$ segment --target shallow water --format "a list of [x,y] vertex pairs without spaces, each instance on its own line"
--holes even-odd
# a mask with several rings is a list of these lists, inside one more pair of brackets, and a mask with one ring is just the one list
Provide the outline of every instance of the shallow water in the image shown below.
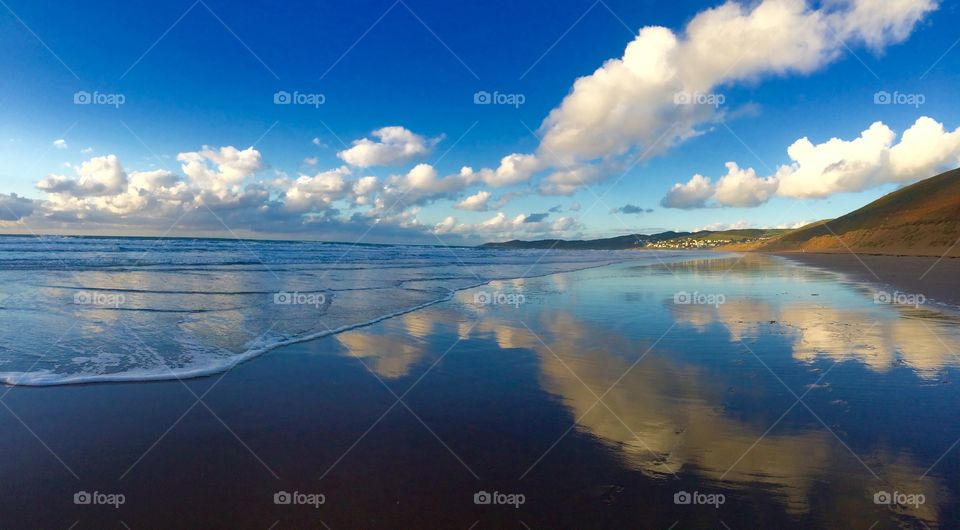
[[[0,482],[0,513],[12,514],[10,527],[52,526],[105,527],[121,520],[133,527],[195,527],[466,528],[955,528],[960,520],[960,424],[957,420],[960,317],[944,308],[877,303],[872,289],[833,274],[758,255],[713,258],[684,253],[682,262],[642,254],[636,259],[579,271],[499,281],[454,292],[448,300],[370,325],[276,350],[215,377],[181,382],[10,388],[3,400],[27,426],[0,414],[0,449],[21,457],[5,461]],[[123,491],[129,500],[119,509],[92,510],[70,503],[71,491]],[[327,502],[319,508],[273,504],[276,491],[323,492]],[[474,496],[484,491],[524,496],[519,506],[476,503]],[[477,267],[500,270],[476,254]]]
[[449,299],[454,291],[499,278],[527,277],[585,268],[631,259],[646,261],[671,258],[627,252],[577,252],[488,250],[469,248],[382,246],[292,242],[126,238],[0,237],[0,381],[10,384],[43,385],[85,382],[171,379],[216,373],[273,348],[363,325]]

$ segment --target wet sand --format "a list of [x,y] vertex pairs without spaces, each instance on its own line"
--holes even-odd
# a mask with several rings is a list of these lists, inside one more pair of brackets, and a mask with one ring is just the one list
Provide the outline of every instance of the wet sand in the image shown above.
[[911,294],[923,294],[928,300],[960,307],[960,258],[913,256],[898,256],[859,254],[855,255],[846,252],[826,253],[794,253],[775,254],[803,264],[842,273],[857,281],[873,284],[879,287]]

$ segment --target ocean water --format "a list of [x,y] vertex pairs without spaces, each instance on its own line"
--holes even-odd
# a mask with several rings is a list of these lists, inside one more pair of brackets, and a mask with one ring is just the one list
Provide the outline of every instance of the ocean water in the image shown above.
[[220,372],[281,345],[312,339],[413,311],[451,298],[456,291],[499,279],[530,277],[588,268],[628,260],[657,262],[673,256],[643,252],[577,252],[336,244],[332,243],[189,239],[47,237],[0,237],[0,381],[13,385],[49,385],[91,382],[176,379]]

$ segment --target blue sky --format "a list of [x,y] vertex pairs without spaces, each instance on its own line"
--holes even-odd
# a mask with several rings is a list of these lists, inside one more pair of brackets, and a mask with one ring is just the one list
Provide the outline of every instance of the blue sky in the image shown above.
[[[642,27],[665,26],[682,41],[686,25],[721,2],[585,1],[474,2],[374,1],[328,2],[170,2],[142,5],[117,2],[79,3],[9,0],[0,9],[0,77],[0,192],[31,199],[30,215],[0,215],[0,230],[83,233],[163,233],[181,216],[186,221],[172,233],[230,228],[244,234],[341,239],[375,223],[395,229],[372,233],[374,240],[474,240],[540,236],[583,237],[725,225],[776,226],[840,215],[907,183],[957,165],[960,149],[950,134],[960,126],[955,90],[960,72],[960,14],[956,3],[915,0],[912,11],[894,12],[883,3],[860,0],[807,5],[796,14],[810,20],[836,15],[827,32],[850,32],[824,38],[826,52],[811,65],[804,56],[785,66],[756,63],[737,76],[715,75],[704,93],[724,98],[717,111],[681,115],[688,137],[655,145],[660,130],[653,124],[623,144],[629,151],[567,155],[564,142],[540,141],[551,132],[543,122],[553,109],[563,111],[557,129],[570,131],[592,120],[562,108],[577,79],[622,56]],[[866,173],[829,177],[816,163],[791,160],[786,149],[803,136],[818,145],[834,137],[851,141],[878,120],[899,136],[923,115],[944,126],[937,153],[912,154],[906,145],[896,157],[929,160],[915,167],[888,161],[886,151],[834,154],[848,162],[861,155],[875,165]],[[445,187],[429,179],[394,208],[374,206],[393,175],[392,189],[407,191],[401,178],[418,164],[430,164],[440,180],[466,167],[496,169],[502,157],[515,153],[537,155],[537,169],[507,185],[491,177],[469,177]],[[668,190],[700,173],[717,185],[729,161],[755,169],[759,179],[771,177],[781,165],[795,163],[789,183],[749,179],[738,191],[762,194],[745,200],[718,193],[703,201],[665,201]],[[425,146],[416,157],[399,157],[384,164],[350,165],[338,154],[387,125],[401,127]],[[183,153],[203,153],[204,146],[254,148],[257,158],[219,188],[200,189],[206,180],[185,170]],[[44,177],[57,176],[56,182],[96,180],[83,162],[112,155],[123,176],[115,195],[156,193],[137,208],[124,206],[100,188],[37,186]],[[153,187],[132,190],[133,173],[162,170],[189,184],[193,199],[173,204]],[[572,167],[598,173],[560,194],[545,192],[540,183],[555,170]],[[295,211],[290,207],[293,181],[342,167],[347,168],[333,192],[326,176],[301,186],[316,191]],[[640,116],[649,115],[632,89],[595,90],[580,98],[620,98]],[[473,98],[477,91],[522,95],[523,105],[477,105]],[[276,92],[323,94],[323,105],[276,105]],[[75,105],[75,93],[121,94],[123,105]],[[572,141],[575,146],[632,125],[616,119]],[[346,190],[361,176],[376,176],[378,188],[361,200]],[[488,206],[472,212],[453,205],[482,190],[490,193]],[[210,151],[197,159],[214,174],[231,173]],[[911,104],[876,104],[877,92],[912,96]],[[242,190],[249,184],[260,185],[259,203],[245,213],[238,209],[254,200]],[[724,58],[680,56],[679,70]],[[871,9],[884,10],[888,27],[867,26]],[[744,18],[759,13],[761,1],[737,6]],[[638,215],[610,213],[628,203],[647,211]],[[736,31],[733,23],[707,23],[710,32]],[[766,44],[724,38],[734,50]],[[205,227],[198,218],[208,209],[222,220]],[[500,214],[514,222],[478,226]],[[794,54],[773,44],[770,56]],[[532,222],[529,215],[547,212],[546,222]],[[821,188],[815,179],[837,180]],[[438,196],[415,199],[443,187]],[[271,223],[251,221],[261,214]]]

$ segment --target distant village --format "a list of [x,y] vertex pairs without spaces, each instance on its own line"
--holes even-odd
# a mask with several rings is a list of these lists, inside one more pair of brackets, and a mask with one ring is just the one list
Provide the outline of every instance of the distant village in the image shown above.
[[[693,249],[712,248],[733,243],[735,241],[728,239],[709,239],[687,238],[679,238],[675,239],[645,243],[645,248],[666,249]],[[740,242],[747,242],[752,240],[744,240]]]

